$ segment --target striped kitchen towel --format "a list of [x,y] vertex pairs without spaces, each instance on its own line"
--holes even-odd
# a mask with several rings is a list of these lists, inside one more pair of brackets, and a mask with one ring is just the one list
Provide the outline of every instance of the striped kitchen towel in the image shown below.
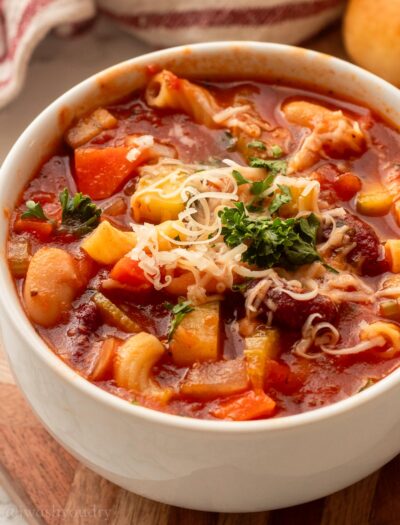
[[311,36],[340,15],[345,0],[228,0],[139,0],[0,0],[0,108],[17,95],[23,84],[26,68],[33,50],[40,40],[52,29],[57,28],[74,27],[100,13],[117,21],[121,27],[153,46],[162,47],[188,43],[221,40],[255,40],[280,42],[292,44],[297,43]]

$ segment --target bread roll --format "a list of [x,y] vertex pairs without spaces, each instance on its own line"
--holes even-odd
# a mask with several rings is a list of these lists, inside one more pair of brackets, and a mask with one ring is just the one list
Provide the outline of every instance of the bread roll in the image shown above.
[[347,52],[356,63],[400,87],[400,0],[350,0],[348,6],[344,21],[344,39]]

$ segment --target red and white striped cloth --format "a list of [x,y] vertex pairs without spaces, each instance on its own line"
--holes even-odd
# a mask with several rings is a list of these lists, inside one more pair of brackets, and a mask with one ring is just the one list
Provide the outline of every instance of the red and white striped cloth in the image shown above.
[[314,34],[339,16],[345,0],[153,0],[70,0],[0,0],[0,108],[17,95],[22,86],[26,68],[33,50],[40,40],[52,29],[69,24],[73,25],[89,20],[99,12],[115,20],[127,31],[156,47],[165,47],[179,44],[220,40],[256,40],[289,43],[298,43]]

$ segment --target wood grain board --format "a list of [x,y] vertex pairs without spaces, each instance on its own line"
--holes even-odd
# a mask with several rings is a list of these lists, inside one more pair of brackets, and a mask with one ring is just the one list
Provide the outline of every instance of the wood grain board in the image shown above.
[[[400,525],[400,456],[367,478],[348,488],[324,498],[305,504],[275,511],[249,514],[222,514],[191,511],[156,503],[128,492],[107,481],[83,466],[61,447],[46,431],[33,414],[14,382],[3,353],[0,347],[0,482],[18,506],[21,515],[32,525],[89,525],[106,523],[112,525],[331,525]],[[309,43],[309,47],[345,58],[338,28],[332,28]],[[0,516],[0,525],[6,524],[7,516]]]

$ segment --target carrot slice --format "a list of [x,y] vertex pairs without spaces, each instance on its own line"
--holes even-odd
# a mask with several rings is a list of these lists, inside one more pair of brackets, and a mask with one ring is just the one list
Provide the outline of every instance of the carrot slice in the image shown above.
[[115,193],[118,189],[129,177],[138,165],[145,160],[147,153],[140,154],[132,163],[126,157],[130,147],[120,146],[119,147],[93,148],[79,148],[75,150],[75,169],[76,179],[79,190],[83,193],[88,195],[93,199],[101,199],[109,197]]
[[53,232],[53,224],[48,222],[33,220],[22,219],[18,219],[14,224],[13,228],[14,232],[19,233],[25,233],[23,232],[31,233],[35,235],[42,241],[47,241]]
[[117,349],[120,345],[121,341],[113,337],[109,337],[103,341],[100,349],[98,358],[93,371],[90,375],[90,379],[94,381],[98,381],[107,379],[111,379],[113,375],[113,367],[114,357]]
[[146,278],[143,270],[139,267],[138,262],[133,260],[128,257],[122,257],[115,265],[111,271],[110,277],[118,282],[132,286],[141,286],[147,283],[149,288],[152,287],[150,283]]
[[357,175],[350,173],[345,173],[340,175],[334,185],[335,190],[340,199],[347,201],[353,198],[356,193],[360,191],[362,187],[362,183],[360,179]]
[[237,421],[242,421],[271,416],[275,409],[276,404],[274,400],[267,395],[263,391],[257,392],[251,390],[239,395],[233,396],[220,402],[217,407],[210,411],[215,418]]

